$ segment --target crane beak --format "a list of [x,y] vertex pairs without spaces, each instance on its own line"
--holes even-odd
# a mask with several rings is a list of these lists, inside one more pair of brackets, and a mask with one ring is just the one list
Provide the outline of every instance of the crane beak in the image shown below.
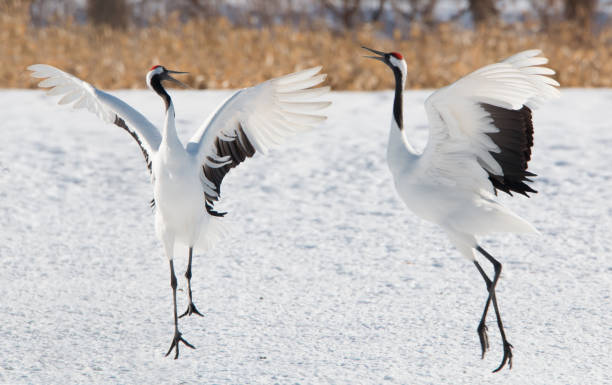
[[381,56],[365,56],[363,57],[374,59],[380,61],[385,62],[384,55],[385,57],[385,53],[380,51],[375,50],[364,46],[362,46],[362,48]]
[[185,88],[190,88],[189,86],[171,76],[170,74],[186,74],[189,72],[183,72],[170,70],[166,70],[166,74],[165,75],[164,80],[167,80],[177,84]]

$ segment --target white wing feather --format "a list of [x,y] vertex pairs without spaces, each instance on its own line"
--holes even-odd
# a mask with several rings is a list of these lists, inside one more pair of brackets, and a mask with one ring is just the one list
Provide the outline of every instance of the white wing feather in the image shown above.
[[428,180],[456,186],[460,185],[467,189],[493,191],[493,187],[488,178],[487,170],[497,175],[502,175],[501,167],[488,151],[499,152],[500,150],[487,134],[498,132],[498,128],[493,125],[491,117],[479,104],[484,103],[516,111],[525,105],[532,109],[547,99],[558,97],[559,91],[553,86],[560,86],[555,80],[546,76],[554,74],[553,70],[541,66],[549,61],[545,58],[536,56],[542,53],[538,50],[529,50],[517,54],[499,63],[486,66],[433,93],[426,101],[425,105],[430,125],[429,141],[419,161],[420,170]]
[[[209,157],[214,159],[217,155],[215,147],[216,138],[232,140],[237,138],[237,128],[241,127],[256,151],[265,153],[269,147],[279,144],[287,137],[296,132],[308,129],[325,120],[326,116],[314,113],[332,104],[331,102],[321,101],[317,98],[328,91],[330,87],[310,88],[322,83],[327,75],[318,74],[322,67],[316,67],[260,83],[255,86],[238,91],[231,96],[217,109],[193,136],[187,146],[187,151],[195,155],[201,163],[208,162]],[[218,167],[218,164],[210,164],[209,167]]]
[[59,104],[65,104],[74,103],[74,108],[86,108],[105,122],[114,123],[117,115],[125,120],[130,128],[136,132],[146,149],[150,154],[158,149],[161,138],[159,131],[150,121],[137,111],[121,100],[109,94],[94,87],[90,84],[52,66],[43,64],[36,64],[28,67],[32,72],[31,76],[37,78],[44,78],[38,85],[44,88],[50,88],[48,95],[65,95],[59,100]]

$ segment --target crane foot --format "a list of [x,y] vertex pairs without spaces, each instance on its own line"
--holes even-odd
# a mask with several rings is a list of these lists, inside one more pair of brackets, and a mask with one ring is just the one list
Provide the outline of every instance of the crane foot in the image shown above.
[[195,346],[192,345],[184,339],[182,337],[181,333],[177,330],[175,328],[175,332],[172,343],[168,351],[165,356],[168,356],[174,348],[176,350],[174,359],[177,359],[179,355],[179,343],[182,342],[187,346],[195,350]]
[[187,315],[191,316],[192,314],[196,314],[202,317],[205,316],[199,312],[193,302],[190,302],[187,309],[183,314],[178,317],[181,318]]
[[504,348],[504,353],[502,361],[499,367],[492,372],[494,373],[500,371],[508,362],[508,368],[512,370],[512,356],[513,358],[512,350],[513,346],[511,344],[506,341],[503,342]]
[[477,329],[478,334],[480,341],[482,351],[482,355],[481,357],[483,360],[486,352],[489,348],[489,344],[487,331],[488,329],[484,321],[483,322],[482,320]]

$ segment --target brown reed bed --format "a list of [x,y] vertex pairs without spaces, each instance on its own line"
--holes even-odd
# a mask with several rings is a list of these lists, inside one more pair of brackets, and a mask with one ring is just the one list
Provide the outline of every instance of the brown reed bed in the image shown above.
[[524,49],[541,48],[550,59],[550,66],[558,72],[557,79],[565,87],[612,87],[612,27],[605,27],[595,34],[586,31],[580,26],[564,23],[554,25],[541,32],[537,25],[528,23],[467,29],[451,24],[441,24],[431,30],[415,26],[409,31],[396,31],[393,39],[383,37],[376,25],[367,25],[340,35],[325,28],[302,30],[286,26],[257,29],[234,26],[225,20],[193,20],[183,23],[175,16],[168,17],[159,27],[135,28],[117,30],[67,22],[38,29],[31,25],[26,7],[18,5],[0,8],[0,88],[34,88],[37,82],[29,78],[26,66],[35,63],[47,63],[61,68],[106,89],[144,88],[144,75],[153,64],[163,64],[169,68],[191,72],[184,81],[195,88],[237,88],[251,85],[269,78],[316,65],[323,65],[333,88],[339,90],[373,90],[391,88],[393,79],[383,65],[362,58],[361,44],[382,50],[400,51],[407,60],[409,71],[407,86],[411,88],[438,88],[479,67]]

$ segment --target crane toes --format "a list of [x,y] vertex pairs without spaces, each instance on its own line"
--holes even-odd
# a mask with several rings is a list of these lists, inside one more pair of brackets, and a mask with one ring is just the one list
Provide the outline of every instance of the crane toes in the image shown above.
[[481,322],[478,327],[477,330],[479,336],[482,352],[482,357],[481,357],[483,360],[486,352],[489,348],[489,344],[487,331],[488,329],[485,323]]
[[177,330],[175,330],[175,332],[172,343],[168,351],[164,356],[168,356],[174,348],[176,350],[174,358],[175,360],[178,358],[179,354],[179,343],[182,342],[187,346],[195,350],[195,346],[192,345],[184,339],[182,338],[182,334]]
[[504,353],[502,361],[499,367],[492,372],[495,373],[501,370],[506,364],[507,362],[509,370],[510,369],[512,369],[512,360],[513,356],[512,351],[513,346],[511,344],[506,341],[504,341]]
[[191,316],[192,314],[196,314],[202,317],[205,316],[199,312],[193,303],[194,302],[190,302],[187,309],[184,313],[179,316],[179,318],[181,318],[187,315]]

